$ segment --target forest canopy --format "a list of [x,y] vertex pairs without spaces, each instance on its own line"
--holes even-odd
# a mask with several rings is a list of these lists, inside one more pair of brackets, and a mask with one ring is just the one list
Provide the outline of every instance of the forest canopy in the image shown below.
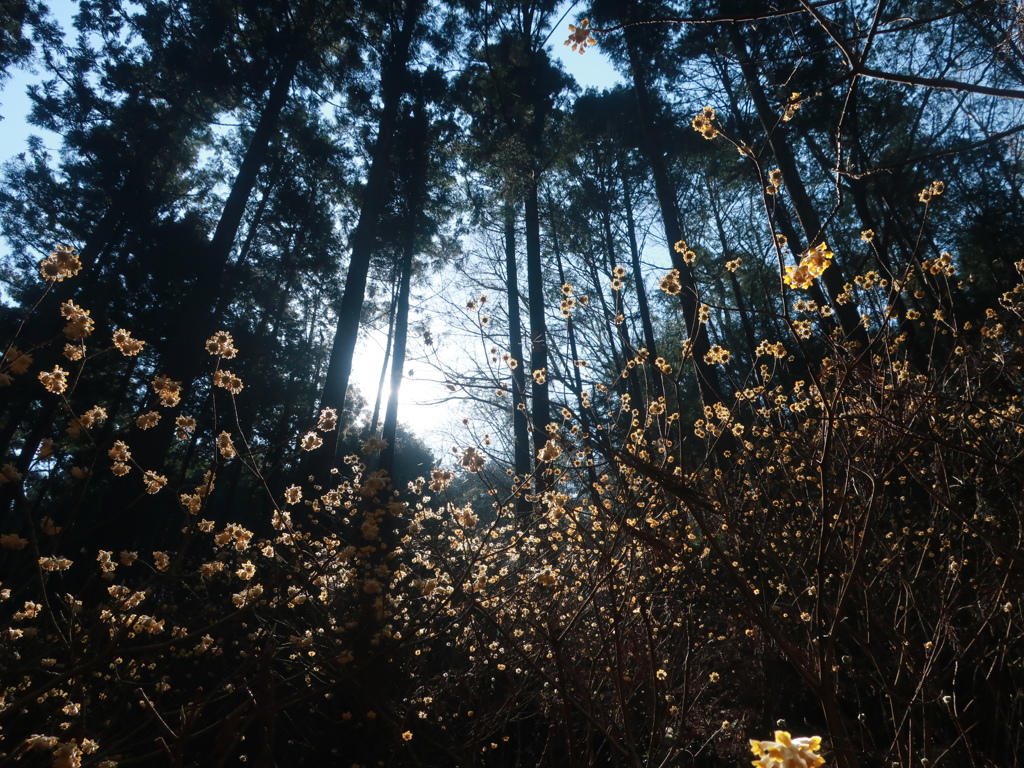
[[[1006,766],[1016,764],[1024,709],[1024,368],[1024,14],[1007,0],[717,0],[470,3],[424,0],[80,0],[68,29],[38,0],[0,0],[0,82],[34,67],[29,123],[60,144],[34,136],[0,170],[0,760],[23,765],[113,765],[726,766]],[[612,62],[620,83],[583,90],[552,53],[552,44]],[[408,391],[438,391],[434,406],[453,418],[442,435],[402,413]],[[369,376],[359,348],[368,338],[383,346],[384,365]]]

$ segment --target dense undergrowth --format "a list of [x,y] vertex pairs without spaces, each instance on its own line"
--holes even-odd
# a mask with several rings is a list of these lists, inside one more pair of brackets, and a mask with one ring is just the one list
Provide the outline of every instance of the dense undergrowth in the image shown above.
[[[287,484],[262,475],[264,451],[236,428],[246,385],[226,368],[237,352],[226,332],[209,339],[210,390],[198,401],[221,414],[214,420],[177,413],[182,395],[172,377],[146,371],[134,386],[150,390],[151,407],[110,424],[103,395],[81,395],[96,369],[146,357],[143,345],[124,329],[101,329],[70,299],[60,305],[66,328],[57,338],[29,345],[34,315],[5,349],[0,374],[6,388],[35,388],[54,416],[20,469],[14,458],[3,467],[2,704],[2,754],[30,765],[350,764],[355,765],[736,765],[749,758],[748,742],[778,726],[821,734],[829,765],[1012,765],[1019,751],[1022,681],[1021,592],[1023,283],[1005,295],[980,324],[955,321],[955,267],[938,259],[888,279],[862,275],[849,290],[886,319],[870,324],[867,347],[844,341],[828,310],[791,293],[790,337],[764,340],[746,379],[698,413],[677,395],[688,374],[687,349],[675,364],[639,353],[621,374],[655,397],[637,402],[617,383],[592,381],[550,426],[537,477],[507,480],[497,456],[467,445],[454,462],[398,488],[374,464],[383,442],[371,438],[328,474]],[[296,455],[331,450],[339,431],[338,414],[325,410],[289,447]],[[132,448],[161,419],[176,431],[161,468],[137,464]],[[79,270],[73,250],[61,248],[41,265],[47,293]],[[930,318],[894,315],[901,296],[923,291],[940,298]],[[224,503],[244,486],[263,490],[259,509]],[[138,520],[141,515],[164,515],[161,527]]]

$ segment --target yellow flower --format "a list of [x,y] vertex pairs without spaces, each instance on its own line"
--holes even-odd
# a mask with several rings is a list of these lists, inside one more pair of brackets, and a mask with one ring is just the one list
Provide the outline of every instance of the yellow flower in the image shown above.
[[145,430],[152,428],[158,423],[161,417],[159,413],[155,411],[152,411],[139,415],[136,420],[136,424],[140,429]]
[[481,471],[485,462],[484,456],[474,447],[469,447],[464,450],[460,459],[460,463],[468,472],[473,473]]
[[286,504],[291,505],[298,504],[302,497],[301,488],[295,484],[285,490],[285,498]]
[[153,471],[148,470],[144,472],[144,482],[146,486],[146,492],[149,494],[155,494],[165,486],[168,478]]
[[696,256],[695,252],[694,252],[683,239],[674,244],[673,250],[681,255],[684,261],[687,265],[691,265],[695,262]]
[[113,343],[122,354],[126,356],[134,356],[140,353],[145,343],[144,341],[132,338],[131,333],[124,329],[117,329],[113,334]]
[[13,345],[9,347],[0,360],[0,362],[5,368],[5,373],[17,375],[24,374],[29,368],[33,360],[32,355],[23,353],[17,347]]
[[154,391],[158,396],[160,400],[160,404],[165,407],[173,407],[177,405],[180,400],[182,386],[182,382],[178,381],[174,381],[165,375],[158,375],[152,380],[151,384]]
[[80,340],[90,335],[94,329],[95,324],[90,316],[90,312],[81,308],[71,301],[66,301],[61,306],[61,315],[66,318],[68,323],[64,330],[65,336],[72,340]]
[[236,449],[234,448],[232,439],[229,433],[223,430],[217,437],[217,446],[222,457],[230,459],[237,455]]
[[929,187],[924,189],[919,192],[918,197],[919,201],[928,204],[932,198],[943,194],[944,190],[944,182],[940,181],[933,181]]
[[67,384],[67,373],[57,366],[50,372],[43,371],[39,373],[38,378],[45,388],[50,392],[56,394],[61,394],[66,390]]
[[209,354],[220,357],[224,359],[232,359],[237,355],[237,351],[233,345],[233,340],[231,334],[225,331],[219,331],[206,341],[206,349]]
[[368,456],[374,453],[384,450],[388,446],[388,442],[384,439],[372,436],[363,443],[361,447],[362,453]]
[[193,417],[180,416],[175,419],[176,428],[175,433],[177,439],[182,440],[188,439],[190,434],[196,429],[196,422]]
[[584,18],[580,23],[579,27],[569,23],[568,27],[570,34],[564,45],[571,46],[572,51],[577,51],[581,54],[585,53],[588,46],[596,45],[596,41],[592,36],[589,27],[589,19]]
[[678,270],[672,268],[660,281],[660,286],[663,291],[671,295],[675,295],[681,292],[680,275]]
[[317,428],[321,431],[333,431],[337,425],[337,411],[333,408],[323,408],[320,414]]
[[240,378],[231,372],[226,370],[217,370],[214,374],[214,385],[226,389],[233,394],[239,394],[244,386]]
[[758,758],[751,763],[756,768],[817,768],[825,763],[824,758],[817,754],[821,747],[820,737],[800,738],[793,738],[787,731],[775,731],[775,741],[766,741],[750,740],[751,751]]
[[704,107],[691,122],[692,127],[706,139],[710,140],[715,138],[720,134],[713,124],[715,117],[715,110],[711,107]]
[[828,247],[824,242],[806,251],[802,255],[800,264],[795,267],[786,267],[783,280],[786,285],[801,289],[808,289],[815,279],[821,275],[828,267],[834,254]]
[[237,569],[236,573],[237,577],[243,580],[251,580],[256,573],[256,568],[251,562],[247,561]]
[[448,470],[438,468],[434,468],[431,473],[431,481],[428,486],[432,492],[441,492],[449,485],[454,478],[454,473]]
[[73,248],[66,246],[57,246],[56,250],[40,263],[40,275],[49,282],[58,282],[67,277],[74,277],[82,267],[81,263]]
[[791,121],[802,104],[803,100],[799,97],[802,95],[798,92],[792,92],[785,106],[785,110],[782,119],[785,122]]
[[539,462],[551,462],[558,458],[561,454],[562,450],[554,440],[549,439],[543,448],[538,451],[537,458]]

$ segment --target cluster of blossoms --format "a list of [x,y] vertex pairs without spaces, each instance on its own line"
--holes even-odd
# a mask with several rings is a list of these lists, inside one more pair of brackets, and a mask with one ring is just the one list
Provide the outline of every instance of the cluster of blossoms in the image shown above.
[[205,348],[209,354],[224,359],[233,359],[237,354],[237,350],[233,345],[233,339],[230,333],[226,331],[219,331],[206,341]]
[[14,465],[8,463],[0,467],[0,484],[13,483],[19,482],[22,478],[21,474]]
[[548,439],[543,448],[538,451],[537,458],[539,462],[551,462],[557,459],[562,453],[562,448],[552,439]]
[[69,300],[61,305],[60,312],[67,322],[63,332],[66,338],[74,341],[83,339],[91,335],[95,327],[95,322],[90,316],[90,312],[82,308]]
[[776,168],[769,173],[769,182],[765,189],[765,193],[769,195],[776,195],[780,190],[783,179],[783,175],[781,170]]
[[719,130],[714,126],[715,112],[714,108],[705,106],[694,118],[691,123],[692,127],[706,139],[709,140],[715,139],[719,134]]
[[59,282],[66,278],[75,276],[81,269],[82,265],[74,249],[67,246],[57,246],[56,250],[40,262],[40,274],[47,282]]
[[801,99],[801,92],[791,92],[790,96],[786,103],[784,113],[782,119],[785,123],[791,121],[802,104],[805,99]]
[[136,425],[139,429],[146,430],[155,427],[159,422],[161,417],[159,413],[155,411],[151,411],[139,415],[136,420]]
[[935,275],[941,274],[947,277],[953,277],[956,273],[956,267],[949,252],[942,252],[939,257],[933,260],[923,260],[922,265],[923,269],[927,270],[930,274]]
[[106,418],[106,410],[98,406],[94,406],[77,418],[70,421],[68,427],[65,431],[73,439],[80,437],[83,429],[91,429],[98,424],[101,424]]
[[318,422],[317,429],[321,431],[333,431],[337,425],[337,411],[333,408],[323,408],[320,414]]
[[440,492],[446,489],[450,483],[454,480],[454,472],[438,468],[434,468],[431,473],[431,481],[428,486],[432,492]]
[[64,393],[67,387],[67,373],[57,365],[53,370],[48,372],[44,371],[40,372],[38,376],[39,380],[48,391],[54,394],[60,394]]
[[226,431],[222,431],[217,438],[217,446],[221,456],[228,459],[234,458],[237,454],[231,435]]
[[723,364],[728,363],[731,358],[731,353],[727,350],[718,345],[713,345],[704,356],[705,362],[709,364]]
[[826,762],[817,752],[821,749],[821,737],[807,737],[793,738],[787,731],[775,731],[774,741],[766,741],[750,740],[751,751],[758,758],[751,763],[756,768],[818,768]]
[[108,456],[113,460],[112,471],[115,476],[122,476],[130,472],[130,468],[127,463],[131,457],[131,453],[127,445],[122,441],[118,440],[114,444],[108,451]]
[[236,523],[228,523],[222,532],[215,535],[214,542],[218,547],[226,547],[230,544],[237,552],[245,551],[249,546],[253,536],[253,532]]
[[626,271],[624,267],[620,266],[616,266],[613,270],[613,278],[610,285],[612,290],[617,291],[621,290],[623,286],[623,282],[622,282],[626,275]]
[[476,473],[482,470],[485,460],[483,455],[476,447],[467,447],[462,453],[460,460],[460,464],[470,473]]
[[363,454],[368,456],[383,450],[388,446],[388,442],[385,440],[376,436],[372,436],[365,441],[361,446],[361,450]]
[[671,269],[660,281],[660,287],[662,291],[671,295],[678,295],[681,291],[680,274],[677,269]]
[[785,268],[784,283],[789,286],[800,289],[806,289],[810,287],[815,279],[825,272],[834,254],[824,242],[802,254],[800,265],[794,267],[789,266]]
[[0,358],[0,386],[10,386],[13,382],[13,375],[21,375],[27,372],[33,360],[31,355],[21,352],[18,347],[11,345]]
[[756,349],[755,353],[757,357],[768,356],[772,356],[778,359],[786,358],[788,353],[782,342],[770,342],[764,339]]
[[144,472],[144,481],[146,488],[146,492],[149,494],[154,494],[161,490],[167,482],[166,476],[160,475],[153,471],[148,470]]
[[159,400],[162,407],[175,407],[180,401],[182,386],[182,382],[172,380],[168,377],[163,375],[158,375],[152,380],[151,385]]
[[584,18],[578,27],[572,24],[568,25],[570,35],[563,45],[570,46],[573,51],[577,51],[582,55],[588,47],[596,44],[596,40],[592,37],[592,31],[589,27],[589,19]]
[[930,202],[933,197],[939,196],[944,193],[945,186],[943,181],[933,181],[930,186],[920,191],[918,195],[919,201],[926,204]]
[[696,259],[696,254],[683,239],[674,243],[673,250],[681,255],[684,262],[688,265],[693,265]]
[[142,350],[145,342],[141,340],[133,338],[130,331],[123,329],[116,329],[113,334],[113,342],[116,348],[125,356],[137,356]]
[[175,435],[178,440],[187,440],[196,427],[196,423],[195,418],[183,416],[178,416],[175,421]]
[[218,369],[214,374],[213,380],[214,386],[226,389],[232,394],[239,394],[244,387],[244,385],[240,378],[230,371]]

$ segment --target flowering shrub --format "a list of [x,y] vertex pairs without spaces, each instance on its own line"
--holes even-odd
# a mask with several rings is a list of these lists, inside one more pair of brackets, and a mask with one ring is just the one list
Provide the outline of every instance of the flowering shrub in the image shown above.
[[[285,752],[342,756],[355,762],[502,764],[524,759],[559,765],[573,755],[617,764],[666,763],[701,754],[732,765],[743,759],[744,736],[781,716],[827,735],[749,742],[761,768],[823,765],[822,748],[842,767],[858,765],[856,755],[903,764],[944,754],[996,766],[1011,747],[998,730],[1019,698],[1021,644],[1017,539],[1022,525],[1020,386],[1023,324],[1021,277],[980,327],[915,316],[916,334],[932,333],[935,351],[927,368],[914,367],[905,325],[878,323],[865,350],[855,354],[835,335],[829,308],[803,298],[791,305],[791,339],[761,341],[748,374],[724,400],[689,409],[679,387],[692,359],[670,360],[639,350],[615,376],[653,394],[646,403],[610,389],[584,361],[576,361],[585,390],[571,390],[534,457],[545,484],[532,477],[504,478],[504,458],[487,439],[455,450],[452,461],[399,489],[375,461],[387,442],[371,436],[323,477],[272,478],[263,473],[259,446],[238,421],[165,412],[192,401],[174,374],[141,368],[138,390],[152,400],[137,414],[78,398],[90,356],[67,356],[76,367],[33,370],[47,348],[6,345],[0,371],[6,386],[33,386],[68,417],[68,428],[3,459],[0,487],[18,514],[4,517],[0,713],[5,759],[111,766],[128,761],[273,760]],[[175,532],[144,547],[91,538],[56,489],[73,483],[92,484],[130,511],[151,495]],[[236,412],[248,389],[221,361],[244,358],[226,330],[209,338],[208,398],[217,414]],[[927,280],[956,271],[954,261],[941,257],[918,271],[909,266],[896,285],[865,273],[848,288],[865,304],[895,305],[891,290],[910,296]],[[184,472],[173,452],[163,465],[144,463],[140,440],[160,428],[203,459]],[[293,455],[328,450],[327,436],[344,425],[326,408],[288,438]],[[236,470],[264,488],[262,506],[243,520],[230,514],[224,478]],[[59,345],[97,335],[90,313],[67,300]],[[145,360],[146,346],[119,327],[111,349]],[[60,248],[43,274],[73,278],[74,253]],[[730,372],[745,359],[715,344],[704,359]],[[820,275],[832,254],[823,244],[804,256],[800,268]],[[581,321],[598,307],[576,299],[565,314]],[[534,381],[566,384],[554,366],[533,371]],[[660,281],[667,296],[679,292],[675,270]]]

